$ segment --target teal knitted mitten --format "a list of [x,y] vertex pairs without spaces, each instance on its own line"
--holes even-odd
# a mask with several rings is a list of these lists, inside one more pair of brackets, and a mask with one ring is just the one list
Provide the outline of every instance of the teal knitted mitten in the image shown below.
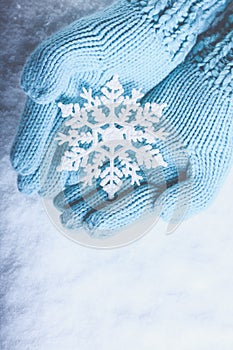
[[114,74],[118,74],[127,94],[133,88],[142,88],[144,94],[164,79],[185,57],[196,42],[197,35],[207,29],[218,11],[222,11],[229,0],[192,0],[188,1],[180,0],[146,0],[142,1],[128,0],[119,0],[108,8],[91,16],[77,21],[44,42],[35,50],[29,58],[22,76],[22,87],[29,97],[28,101],[20,121],[19,129],[12,148],[11,157],[13,167],[20,175],[19,186],[22,191],[25,183],[27,189],[24,191],[38,191],[38,187],[28,186],[27,179],[23,179],[23,175],[28,175],[31,180],[38,169],[51,141],[51,135],[60,124],[61,115],[56,103],[57,101],[76,102],[83,86],[90,87],[97,93]]
[[[201,37],[193,50],[184,63],[180,65],[161,83],[145,96],[144,102],[167,103],[168,107],[164,112],[164,123],[168,125],[166,130],[170,136],[160,150],[168,164],[166,170],[151,170],[148,175],[146,183],[117,200],[109,203],[101,193],[82,193],[78,185],[68,188],[54,199],[55,204],[63,213],[61,218],[64,225],[69,228],[77,228],[83,225],[94,235],[100,235],[107,230],[113,230],[129,224],[144,213],[151,211],[158,207],[162,208],[161,215],[164,219],[172,223],[177,223],[180,219],[185,219],[205,208],[213,199],[218,192],[233,162],[233,15],[228,14],[224,21]],[[188,157],[182,152],[169,152],[177,142],[177,135],[181,143],[188,152]],[[160,186],[161,173],[167,180],[165,188]]]

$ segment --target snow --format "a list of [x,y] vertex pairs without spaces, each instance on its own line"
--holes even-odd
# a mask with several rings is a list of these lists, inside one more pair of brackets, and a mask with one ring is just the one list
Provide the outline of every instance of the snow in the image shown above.
[[1,6],[1,48],[2,74],[1,87],[1,146],[0,150],[1,234],[1,350],[86,350],[99,349],[170,350],[231,350],[233,346],[233,302],[233,259],[232,254],[233,242],[232,231],[233,221],[232,208],[233,170],[229,175],[220,193],[209,209],[181,225],[173,235],[165,235],[158,227],[138,241],[124,248],[103,251],[85,248],[73,243],[64,237],[53,227],[44,210],[40,199],[34,196],[28,197],[17,192],[16,177],[9,163],[9,150],[25,98],[18,84],[21,70],[27,56],[40,41],[56,30],[75,19],[106,5],[108,1],[55,0],[32,2],[28,0],[16,1],[3,0]]

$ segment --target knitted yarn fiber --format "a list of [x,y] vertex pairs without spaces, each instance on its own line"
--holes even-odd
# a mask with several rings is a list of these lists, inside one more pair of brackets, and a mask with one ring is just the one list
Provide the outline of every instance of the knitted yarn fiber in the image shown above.
[[164,120],[169,122],[167,131],[172,135],[161,151],[166,159],[167,146],[171,147],[178,134],[188,153],[188,158],[173,159],[183,177],[177,180],[177,173],[168,159],[169,166],[166,170],[170,182],[165,190],[158,191],[160,178],[157,170],[149,174],[149,183],[155,186],[145,185],[133,190],[133,192],[112,203],[105,203],[101,209],[101,196],[90,194],[87,200],[81,195],[79,185],[68,188],[54,199],[55,204],[63,213],[61,218],[64,225],[70,228],[76,228],[83,224],[90,231],[92,235],[101,236],[103,230],[113,230],[126,225],[130,223],[144,213],[154,210],[154,207],[162,207],[161,215],[166,221],[177,222],[177,210],[183,214],[182,219],[185,219],[205,208],[211,202],[218,192],[233,162],[233,16],[228,14],[223,22],[202,37],[184,63],[180,65],[160,84],[147,94],[145,101],[161,103],[165,102],[169,105],[164,114]]
[[67,90],[70,79],[77,73],[80,79],[85,72],[95,71],[99,78],[108,71],[108,78],[117,72],[124,84],[134,84],[130,87],[139,87],[147,91],[154,86],[170,73],[184,58],[193,46],[198,34],[206,30],[212,21],[217,11],[221,11],[227,2],[223,0],[194,0],[186,2],[182,0],[170,1],[150,1],[120,0],[108,8],[92,16],[77,21],[44,42],[34,51],[26,64],[22,78],[22,86],[25,92],[36,101],[41,103],[52,102]]
[[[194,45],[197,35],[204,31],[210,24],[217,12],[223,10],[228,0],[154,1],[147,1],[119,0],[108,8],[89,17],[84,18],[73,23],[44,42],[32,53],[27,62],[22,76],[21,85],[29,97],[22,115],[18,131],[12,148],[11,159],[14,169],[20,174],[19,185],[20,190],[27,192],[39,190],[37,186],[32,187],[33,180],[39,170],[41,163],[51,141],[52,135],[60,124],[61,114],[56,105],[57,100],[69,102],[77,100],[83,86],[90,87],[97,92],[114,74],[118,74],[126,92],[130,91],[134,88],[142,88],[143,92],[147,92],[165,78],[185,57]],[[28,181],[22,177],[26,175],[29,175]]]

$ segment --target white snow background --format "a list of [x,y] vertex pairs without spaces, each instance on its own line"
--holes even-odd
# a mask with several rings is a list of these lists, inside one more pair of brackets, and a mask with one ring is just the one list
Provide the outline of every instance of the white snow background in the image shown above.
[[1,21],[1,164],[1,203],[0,207],[1,221],[1,350],[152,350],[233,350],[233,214],[232,205],[233,183],[233,170],[229,175],[219,195],[209,209],[185,223],[172,235],[167,236],[154,230],[139,241],[121,249],[104,251],[85,248],[75,244],[64,237],[53,227],[44,210],[40,199],[35,196],[28,197],[17,192],[16,177],[9,163],[9,151],[25,99],[24,95],[19,86],[19,80],[23,65],[28,55],[42,40],[65,25],[106,5],[108,0],[51,0],[29,1],[2,0],[0,9]]

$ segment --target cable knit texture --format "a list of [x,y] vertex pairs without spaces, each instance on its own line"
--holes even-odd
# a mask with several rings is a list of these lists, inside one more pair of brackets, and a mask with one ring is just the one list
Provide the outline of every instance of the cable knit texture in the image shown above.
[[174,1],[170,0],[129,0],[129,2],[140,8],[142,12],[147,14],[152,20],[154,24],[154,27],[159,34],[163,37],[163,43],[173,58],[176,57],[176,58],[188,53],[195,42],[198,34],[207,30],[211,22],[216,16],[218,11],[221,11],[223,8],[222,4],[217,0],[208,0],[186,1],[180,0]]
[[51,140],[51,135],[58,124],[58,120],[61,116],[55,102],[59,100],[72,101],[79,95],[83,86],[90,87],[96,92],[117,73],[126,93],[135,88],[141,88],[146,93],[165,78],[185,57],[194,45],[196,38],[211,22],[216,13],[224,8],[228,0],[182,1],[134,1],[120,0],[109,7],[98,13],[74,22],[63,30],[53,35],[39,46],[30,56],[25,66],[21,81],[22,87],[27,94],[29,99],[24,110],[11,154],[12,165],[20,175],[31,175],[38,170]]
[[[221,24],[201,38],[196,46],[185,62],[181,65],[145,97],[145,101],[156,102],[165,102],[169,105],[164,114],[164,123],[167,123],[167,130],[170,136],[161,151],[169,166],[163,173],[167,180],[161,184],[161,174],[156,170],[149,172],[146,184],[136,189],[112,203],[107,203],[100,193],[93,195],[82,194],[78,185],[68,188],[55,199],[55,204],[63,213],[61,218],[64,225],[69,228],[79,228],[83,223],[93,236],[104,236],[106,231],[117,229],[130,223],[143,214],[153,210],[158,207],[162,208],[161,215],[164,219],[174,224],[195,214],[209,205],[218,192],[233,162],[233,29],[233,16],[228,16]],[[188,157],[181,149],[178,153],[175,146],[179,137],[179,144],[184,146],[188,153]],[[171,158],[167,158],[169,149]]]

